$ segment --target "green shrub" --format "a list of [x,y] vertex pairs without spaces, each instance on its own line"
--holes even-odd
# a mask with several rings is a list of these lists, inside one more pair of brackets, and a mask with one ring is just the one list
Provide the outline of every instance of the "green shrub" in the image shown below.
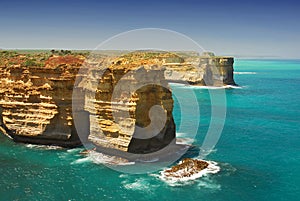
[[38,66],[38,65],[35,59],[30,59],[26,60],[23,64],[23,66],[29,67],[32,66]]
[[167,58],[166,59],[166,63],[183,63],[184,61],[184,59],[180,57],[169,57]]

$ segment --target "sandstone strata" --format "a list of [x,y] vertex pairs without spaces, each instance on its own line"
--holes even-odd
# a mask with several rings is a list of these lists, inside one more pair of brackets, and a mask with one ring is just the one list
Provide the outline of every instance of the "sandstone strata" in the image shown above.
[[191,85],[212,86],[236,85],[233,78],[233,68],[234,58],[232,57],[215,56],[213,53],[204,53],[201,56],[197,55],[185,55],[180,58],[184,59],[179,60],[177,55],[173,57],[173,59],[170,58],[163,63],[166,67],[165,75],[166,79],[172,82],[186,83]]
[[[136,153],[148,153],[160,149],[175,140],[175,124],[172,116],[173,104],[172,95],[164,78],[164,70],[153,61],[133,60],[113,58],[96,60],[82,64],[86,58],[81,55],[51,55],[41,62],[40,55],[16,55],[9,57],[2,58],[0,70],[1,75],[0,82],[1,131],[16,141],[43,144],[53,144],[63,146],[75,146],[80,145],[82,141],[89,140],[98,146]],[[134,137],[142,134],[137,128],[143,129],[150,125],[149,110],[156,105],[161,106],[165,119],[160,119],[164,123],[160,130],[155,130],[156,134],[149,137],[145,136],[141,139]],[[112,96],[117,83],[122,87],[116,100],[112,100]],[[76,78],[78,78],[76,86],[81,92],[74,96],[73,89]],[[137,70],[143,74],[123,76],[128,72]],[[75,128],[74,117],[76,117],[80,125]],[[113,113],[118,113],[118,120],[114,118]],[[107,68],[104,73],[102,68],[104,64]],[[129,94],[131,88],[138,89]],[[146,85],[139,87],[141,82]],[[128,115],[122,116],[125,111]],[[81,66],[83,70],[78,73]]]
[[[63,146],[79,146],[81,143],[77,136],[72,117],[72,90],[77,72],[84,60],[82,56],[53,56],[49,58],[44,62],[44,66],[26,66],[22,59],[26,57],[25,55],[17,55],[2,65],[0,69],[0,102],[1,114],[0,123],[2,132],[10,136],[16,141],[41,144],[51,144]],[[19,64],[12,64],[8,62],[18,60]]]
[[[172,115],[173,105],[172,94],[168,87],[165,77],[169,80],[175,82],[185,81],[191,84],[212,85],[235,84],[232,77],[233,67],[233,58],[217,57],[179,56],[173,53],[147,51],[127,54],[118,57],[114,56],[93,58],[79,53],[70,53],[70,51],[55,51],[51,53],[21,54],[2,51],[0,55],[0,128],[3,133],[11,137],[16,141],[43,144],[51,144],[63,146],[78,146],[83,141],[89,141],[100,147],[135,153],[148,153],[158,150],[175,141],[175,125]],[[159,114],[153,127],[150,114],[152,106],[159,106]],[[74,83],[78,93],[73,94]],[[215,70],[212,66],[217,66],[219,74]]]
[[[164,69],[157,61],[141,59],[140,54],[132,54],[112,59],[111,62],[103,61],[101,67],[92,65],[98,63],[89,58],[86,62],[85,66],[88,70],[87,72],[88,76],[84,77],[78,84],[78,89],[84,91],[86,103],[85,108],[90,114],[90,123],[91,121],[89,140],[99,147],[105,147],[135,153],[149,153],[160,149],[171,143],[175,138],[175,126],[172,114],[173,106],[172,94],[164,77]],[[149,112],[153,106],[157,106],[161,107],[161,116],[155,116],[152,123],[149,116]],[[162,116],[166,116],[165,120]]]

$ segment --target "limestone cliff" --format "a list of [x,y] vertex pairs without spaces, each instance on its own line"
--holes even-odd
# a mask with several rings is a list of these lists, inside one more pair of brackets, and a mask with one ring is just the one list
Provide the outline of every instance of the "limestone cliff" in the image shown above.
[[[111,64],[107,62],[105,70],[99,75],[101,68],[92,65],[96,61],[87,60],[85,66],[88,70],[87,71],[88,76],[84,76],[78,86],[84,91],[86,103],[84,109],[90,113],[90,121],[91,125],[90,130],[89,140],[99,147],[111,148],[133,153],[149,153],[160,149],[175,141],[175,126],[172,114],[173,106],[172,94],[164,77],[164,68],[156,61],[133,58],[141,54],[132,54],[112,59]],[[161,108],[161,115],[158,115],[151,119],[150,113],[153,106],[160,106]],[[162,116],[166,116],[165,120]]]
[[[167,87],[167,83],[164,77],[164,69],[152,62],[131,61],[123,63],[116,59],[109,58],[105,60],[108,67],[104,73],[98,64],[103,64],[104,60],[90,63],[84,55],[46,55],[15,54],[8,56],[2,57],[0,63],[0,105],[1,111],[0,126],[3,133],[11,137],[16,141],[41,144],[51,144],[70,147],[80,145],[82,141],[89,140],[98,146],[136,153],[148,153],[160,149],[175,140],[175,126],[172,114],[173,106],[172,93]],[[165,119],[158,120],[158,124],[164,123],[160,130],[155,127],[149,127],[151,121],[149,115],[151,108],[156,105],[161,106]],[[81,94],[73,95],[73,89],[76,78],[80,80],[75,86],[81,90]],[[121,86],[119,96],[112,100],[116,85]],[[81,126],[75,128],[74,117],[78,117]],[[150,136],[144,136],[143,128],[148,129]],[[127,73],[136,71],[144,73],[133,75]],[[117,120],[112,114],[117,112]],[[82,132],[86,136],[79,136]],[[142,87],[140,83],[146,84]],[[83,71],[78,71],[82,67]],[[124,116],[124,112],[129,114]],[[137,90],[129,91],[136,88]],[[88,84],[84,83],[88,80]],[[102,76],[95,76],[101,74]]]
[[[226,85],[236,85],[233,76],[233,70],[234,58],[232,57],[216,56],[212,53],[204,53],[201,56],[192,54],[180,56],[176,55],[169,59],[165,60],[164,64],[166,67],[165,75],[166,79],[172,82],[177,82],[181,83],[184,82],[193,85],[221,86]],[[182,58],[180,61],[177,57]]]
[[[70,147],[81,145],[82,142],[89,141],[100,147],[135,153],[148,153],[158,150],[175,141],[175,126],[172,114],[173,108],[172,94],[166,79],[176,82],[184,81],[191,84],[208,85],[220,85],[235,84],[233,78],[233,57],[192,56],[188,53],[183,56],[177,53],[142,51],[116,56],[93,58],[81,53],[72,53],[68,51],[54,51],[46,53],[17,53],[5,51],[0,51],[0,126],[1,132],[20,142],[57,145]],[[74,93],[74,85],[78,93]]]

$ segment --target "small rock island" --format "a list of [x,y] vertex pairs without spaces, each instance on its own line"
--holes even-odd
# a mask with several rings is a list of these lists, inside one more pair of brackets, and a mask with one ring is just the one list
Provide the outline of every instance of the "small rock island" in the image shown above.
[[164,171],[163,174],[168,177],[180,178],[187,177],[191,177],[191,176],[196,174],[208,167],[208,162],[194,159],[188,158],[184,158],[179,164],[174,166],[171,168]]

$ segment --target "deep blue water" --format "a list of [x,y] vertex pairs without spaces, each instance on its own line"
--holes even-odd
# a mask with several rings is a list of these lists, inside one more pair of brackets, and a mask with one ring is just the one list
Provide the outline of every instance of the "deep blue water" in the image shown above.
[[[206,176],[185,185],[173,187],[151,174],[131,175],[114,171],[101,164],[96,164],[84,158],[78,153],[83,149],[48,149],[23,145],[14,143],[2,136],[0,138],[0,200],[141,200],[215,200],[222,201],[285,200],[296,201],[300,200],[300,87],[300,60],[235,60],[235,72],[247,72],[243,74],[235,74],[235,80],[242,88],[225,90],[227,101],[226,119],[222,134],[213,151],[206,158],[218,162],[221,169],[219,173]],[[183,93],[186,100],[190,98],[188,94],[195,93],[200,104],[200,127],[194,143],[197,147],[201,146],[210,122],[211,110],[210,98],[209,94],[212,90],[173,86],[176,97]],[[196,118],[194,113],[187,116],[181,116],[180,105],[175,101],[174,115],[177,126],[182,118],[188,118],[191,124]],[[182,136],[191,138],[193,128],[185,126]],[[191,104],[191,108],[196,106]]]

